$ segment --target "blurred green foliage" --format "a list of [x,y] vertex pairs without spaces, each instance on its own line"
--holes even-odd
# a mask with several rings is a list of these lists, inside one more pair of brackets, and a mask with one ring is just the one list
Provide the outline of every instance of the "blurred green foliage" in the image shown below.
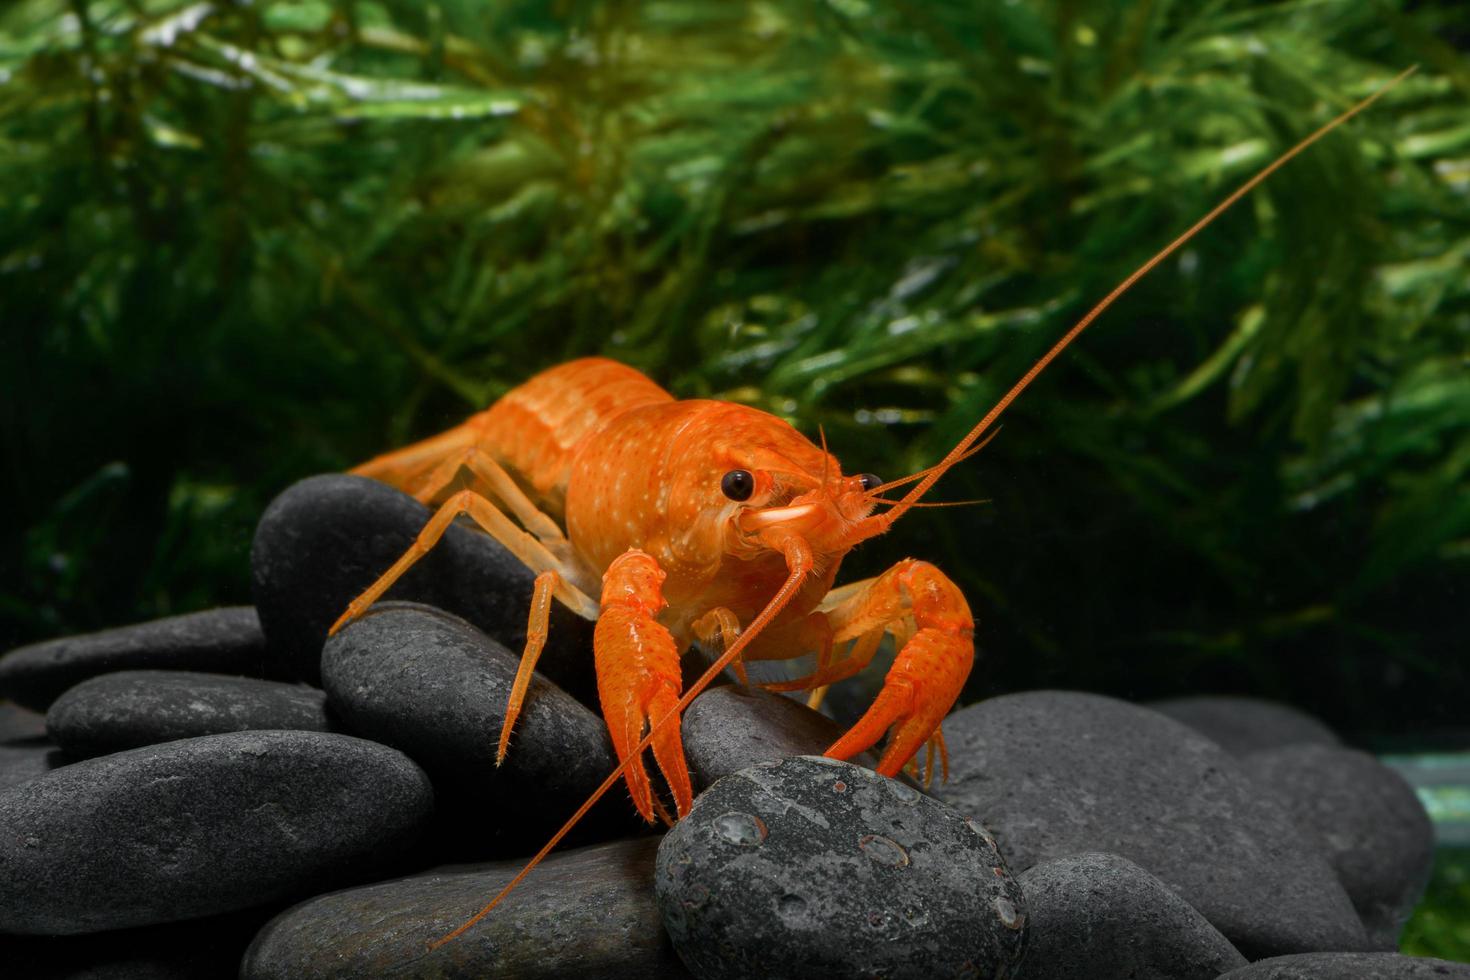
[[1144,697],[1199,690],[1247,691],[1298,702],[1350,733],[1422,731],[1464,721],[1470,520],[1470,75],[1465,4],[1310,0],[1276,3],[891,0],[629,2],[16,0],[0,17],[0,647],[248,597],[247,551],[254,518],[295,477],[338,468],[452,424],[544,365],[597,351],[634,363],[679,394],[748,400],[825,435],[848,469],[895,476],[934,461],[1087,306],[1271,156],[1412,62],[1423,68],[1369,113],[1300,158],[1139,286],[1020,400],[995,443],[943,483],[940,494],[986,505],[916,513],[850,559],[854,576],[913,553],[940,561],[970,593],[981,623],[981,658],[969,696],[1050,684]]
[[1434,873],[1423,900],[1406,926],[1400,941],[1400,950],[1407,954],[1470,962],[1470,847],[1442,847],[1436,854]]

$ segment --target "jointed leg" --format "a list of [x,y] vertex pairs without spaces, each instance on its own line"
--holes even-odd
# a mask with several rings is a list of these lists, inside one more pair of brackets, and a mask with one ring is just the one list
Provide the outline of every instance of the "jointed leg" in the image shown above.
[[[697,639],[703,644],[716,647],[718,653],[722,653],[740,635],[741,626],[734,612],[725,607],[716,607],[694,621],[691,627]],[[743,658],[738,658],[731,664],[741,684],[748,686],[749,682]]]
[[409,481],[403,488],[426,506],[451,485],[462,468],[484,483],[511,512],[523,526],[554,551],[563,552],[562,558],[570,554],[566,539],[560,527],[528,498],[507,471],[487,453],[474,445],[448,456],[424,477]]
[[473,419],[445,432],[411,445],[379,456],[355,467],[348,472],[354,475],[368,477],[406,491],[411,484],[420,479],[445,459],[473,445],[481,437]]
[[584,618],[593,619],[597,614],[597,604],[567,580],[574,574],[537,540],[512,522],[486,499],[472,491],[463,490],[450,497],[430,519],[413,544],[383,575],[354,600],[329,630],[329,636],[334,634],[378,599],[421,558],[431,550],[458,516],[466,514],[529,567],[538,572],[555,571],[559,573],[554,590],[555,596]]
[[526,642],[508,700],[497,749],[496,766],[502,765],[507,752],[509,740],[533,676],[535,667],[547,639],[551,603],[554,591],[561,582],[557,571],[549,570],[538,575],[535,580],[529,614]]

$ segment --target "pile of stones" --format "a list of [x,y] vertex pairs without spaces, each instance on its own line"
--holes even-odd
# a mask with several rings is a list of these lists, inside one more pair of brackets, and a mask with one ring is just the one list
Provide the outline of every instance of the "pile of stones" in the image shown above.
[[451,942],[434,945],[487,903],[615,765],[596,706],[588,624],[560,612],[504,766],[494,765],[495,742],[524,631],[532,575],[484,536],[458,527],[380,603],[329,641],[325,631],[350,600],[407,547],[427,517],[418,503],[372,481],[329,475],[292,486],[264,514],[251,552],[256,605],[194,614],[16,649],[0,661],[0,839],[0,963],[6,977],[679,977],[938,977],[1215,979],[1470,977],[1470,966],[1397,955],[1395,939],[1428,880],[1433,831],[1412,790],[1394,773],[1291,708],[1245,699],[1199,698],[1141,706],[1090,694],[1047,690],[1000,696],[958,711],[945,722],[951,776],[930,789],[817,756],[843,726],[793,700],[732,684],[707,691],[686,713],[683,735],[698,794],[692,814],[661,835],[638,822],[620,786],[491,914]]

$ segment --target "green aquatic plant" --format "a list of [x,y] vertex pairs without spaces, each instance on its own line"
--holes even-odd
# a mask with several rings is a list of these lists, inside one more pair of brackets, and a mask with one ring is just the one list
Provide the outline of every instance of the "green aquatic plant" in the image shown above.
[[948,496],[989,503],[916,515],[853,559],[859,575],[911,552],[942,562],[973,595],[984,647],[971,696],[1047,683],[1140,697],[1207,688],[1253,691],[1302,703],[1350,732],[1436,728],[1470,692],[1462,654],[1470,527],[1470,301],[1470,74],[1459,51],[1470,17],[1456,4],[1071,2],[966,3],[865,0],[627,3],[20,0],[0,11],[0,523],[0,640],[5,644],[247,598],[252,520],[285,484],[448,426],[546,364],[598,351],[640,366],[680,395],[743,399],[823,431],[848,468],[897,475],[933,462],[1092,301],[1273,154],[1413,61],[1423,68],[1370,113],[1293,164],[1135,290],[1015,407],[997,441],[945,482]]

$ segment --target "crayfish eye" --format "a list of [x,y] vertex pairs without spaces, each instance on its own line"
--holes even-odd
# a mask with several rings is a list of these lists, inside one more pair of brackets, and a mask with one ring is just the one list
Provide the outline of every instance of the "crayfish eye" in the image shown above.
[[870,493],[878,487],[882,485],[882,479],[874,473],[863,473],[859,477],[860,484],[863,490]]
[[734,501],[744,501],[750,498],[754,489],[754,478],[750,472],[740,469],[727,472],[723,477],[721,483],[721,489],[725,496]]

